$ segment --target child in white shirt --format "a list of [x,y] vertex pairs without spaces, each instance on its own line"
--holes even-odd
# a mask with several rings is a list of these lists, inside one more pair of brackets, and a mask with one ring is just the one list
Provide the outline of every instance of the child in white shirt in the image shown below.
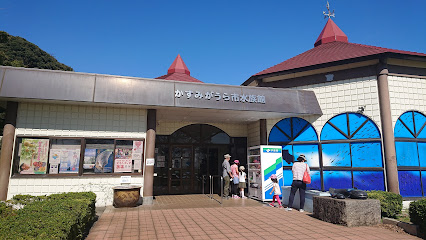
[[248,198],[244,196],[244,190],[246,187],[246,180],[247,176],[246,178],[245,168],[244,166],[240,166],[239,171],[240,169],[239,174],[239,185],[241,198],[245,199]]
[[271,177],[270,177],[273,183],[273,186],[270,193],[271,195],[273,191],[274,192],[272,204],[271,202],[270,206],[275,207],[275,199],[276,199],[279,205],[279,208],[283,208],[283,205],[282,207],[279,195],[281,195],[281,192],[280,187],[278,183],[277,176],[274,174],[272,174]]

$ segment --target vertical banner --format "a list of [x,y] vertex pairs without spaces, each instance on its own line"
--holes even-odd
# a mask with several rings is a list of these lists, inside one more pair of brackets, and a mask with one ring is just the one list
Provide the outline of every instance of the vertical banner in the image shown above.
[[282,151],[282,146],[276,146],[268,145],[266,146],[261,146],[261,159],[262,177],[263,175],[262,182],[262,190],[263,194],[262,197],[264,201],[272,200],[273,194],[274,193],[270,194],[273,186],[273,182],[270,178],[272,174],[276,174],[280,188],[283,186],[283,174]]
[[140,141],[133,141],[132,158],[134,160],[142,160],[143,145],[142,143],[144,142]]
[[22,141],[20,156],[19,170],[20,174],[46,174],[47,169],[47,165],[49,145],[49,139],[27,139],[23,138]]

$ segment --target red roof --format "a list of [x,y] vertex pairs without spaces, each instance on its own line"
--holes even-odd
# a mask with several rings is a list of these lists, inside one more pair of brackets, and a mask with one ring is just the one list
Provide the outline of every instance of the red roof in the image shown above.
[[314,48],[307,51],[285,61],[262,71],[254,75],[255,76],[305,67],[326,63],[362,57],[385,53],[396,53],[419,56],[426,56],[426,54],[378,47],[353,43],[349,43],[346,36],[337,26],[333,21],[329,19],[326,25],[316,41]]
[[171,65],[168,70],[168,74],[158,77],[155,79],[160,79],[171,80],[189,82],[203,82],[191,76],[190,77],[190,72],[189,70],[183,61],[179,53],[178,55]]
[[325,26],[320,34],[317,39],[314,45],[315,47],[325,43],[327,43],[335,41],[348,42],[348,38],[344,32],[329,18]]

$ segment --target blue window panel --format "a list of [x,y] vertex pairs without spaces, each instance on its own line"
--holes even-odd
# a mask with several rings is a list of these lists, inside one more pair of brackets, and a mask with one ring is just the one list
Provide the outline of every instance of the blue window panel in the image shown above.
[[346,113],[345,113],[338,115],[329,120],[329,122],[330,122],[335,125],[335,126],[341,130],[346,134],[349,135],[348,133],[347,122],[347,117]]
[[323,128],[321,132],[321,140],[335,140],[348,139],[333,127],[330,124],[326,123]]
[[307,159],[307,162],[310,167],[320,167],[319,162],[318,144],[304,144],[302,145],[293,145],[293,149],[295,160],[300,154],[304,154]]
[[349,143],[339,143],[337,144],[322,144],[322,152],[323,166],[334,166],[349,167],[351,166],[350,155]]
[[282,154],[283,162],[283,166],[292,166],[292,162],[293,164],[295,157],[294,159],[293,152],[293,146],[291,145],[284,145],[282,148]]
[[420,163],[420,167],[426,167],[426,143],[422,143],[418,142],[417,145],[418,143],[419,159]]
[[335,188],[352,188],[352,181],[351,172],[349,171],[323,171],[324,179],[324,187],[326,191],[328,191],[330,187]]
[[384,191],[385,190],[384,179],[384,175],[383,171],[353,171],[354,185],[354,187],[363,190],[380,190]]
[[409,112],[407,112],[401,115],[399,119],[401,119],[405,124],[411,131],[411,132],[415,133],[414,129],[413,112],[411,111]]
[[[303,130],[301,134],[294,139],[294,141],[317,141],[317,135],[314,128],[310,125],[308,127]],[[295,132],[295,134],[298,134],[298,132]]]
[[426,196],[426,171],[421,171],[422,180],[423,192],[423,196]]
[[310,173],[311,179],[311,184],[307,184],[307,189],[321,190],[321,178],[320,171],[312,171],[311,169]]
[[421,128],[426,122],[426,118],[423,114],[416,112],[414,112],[415,126],[416,130],[416,134],[418,133]]
[[269,143],[272,144],[276,142],[290,142],[291,140],[281,132],[278,128],[274,127],[273,127],[269,135]]
[[420,171],[398,171],[399,184],[400,194],[404,197],[421,197],[422,195],[421,182],[420,175]]
[[[417,137],[419,139],[426,139],[426,127],[424,127]],[[419,128],[418,130],[420,130]],[[421,129],[421,126],[420,127]]]
[[355,167],[383,167],[382,152],[381,143],[377,142],[374,142],[370,143],[352,143],[351,145],[352,161],[352,166]]
[[400,138],[414,138],[414,136],[409,131],[402,123],[400,120],[401,119],[398,119],[395,125],[394,132],[394,136]]
[[350,135],[352,135],[367,119],[366,117],[360,114],[354,113],[349,113],[349,121]]
[[293,177],[292,170],[286,169],[284,170],[283,170],[284,186],[291,186],[293,179]]
[[[361,139],[376,138],[380,138],[379,130],[378,129],[374,122],[373,123],[370,119],[352,138],[353,139]],[[352,127],[351,130],[352,132]]]
[[395,142],[396,154],[397,162],[397,166],[419,166],[418,156],[417,151],[417,143],[415,142]]
[[278,122],[276,125],[277,126],[283,131],[290,137],[292,137],[291,126],[291,118],[288,118],[284,119]]

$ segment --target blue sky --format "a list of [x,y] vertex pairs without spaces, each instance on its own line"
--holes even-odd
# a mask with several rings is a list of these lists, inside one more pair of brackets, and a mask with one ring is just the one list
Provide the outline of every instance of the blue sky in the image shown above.
[[[72,67],[78,72],[83,72],[153,78],[164,75],[176,56],[180,54],[191,72],[191,76],[208,83],[239,85],[256,73],[312,48],[315,41],[326,22],[322,14],[326,7],[326,0],[284,1],[219,0],[213,1],[165,1],[161,0],[141,1],[58,1],[37,1],[1,0],[0,5],[0,29],[12,35],[22,37],[36,44],[42,49],[56,57],[59,61]],[[393,0],[359,0],[355,1],[343,0],[330,0],[330,8],[335,9],[336,17],[332,19],[345,32],[350,42],[411,51],[426,53],[426,1],[422,0],[397,1]]]

